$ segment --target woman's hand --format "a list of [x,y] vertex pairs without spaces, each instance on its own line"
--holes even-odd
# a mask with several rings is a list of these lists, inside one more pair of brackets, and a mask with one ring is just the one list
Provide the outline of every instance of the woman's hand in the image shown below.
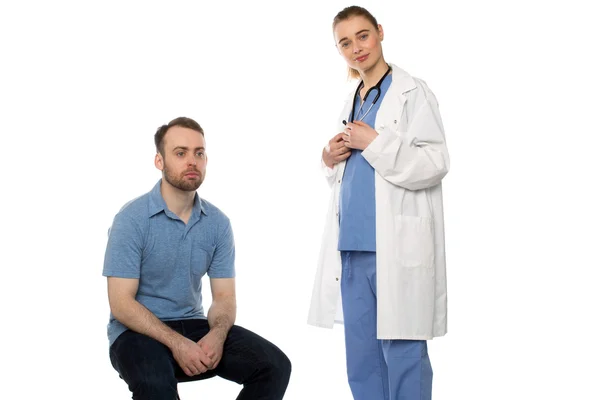
[[367,124],[361,121],[356,121],[351,123],[347,123],[344,133],[343,139],[345,146],[352,149],[363,150],[378,136],[377,132]]
[[343,137],[346,135],[342,132],[334,136],[329,142],[327,146],[323,149],[322,156],[323,161],[327,167],[332,168],[334,167],[334,165],[346,159],[351,155],[351,151],[345,144]]

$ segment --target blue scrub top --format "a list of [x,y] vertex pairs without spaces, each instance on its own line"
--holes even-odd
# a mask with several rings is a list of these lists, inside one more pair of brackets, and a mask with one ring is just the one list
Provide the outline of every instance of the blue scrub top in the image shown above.
[[[362,155],[362,150],[352,150],[351,156],[347,160],[341,186],[340,199],[340,232],[338,246],[339,251],[376,251],[375,194],[375,171]],[[385,95],[392,81],[392,74],[388,74],[381,84],[381,95],[372,108],[368,111],[376,95],[376,89],[370,92],[361,109],[359,93],[355,98],[355,113],[354,120],[360,120],[367,111],[368,112],[362,121],[373,128],[375,123],[377,113]]]

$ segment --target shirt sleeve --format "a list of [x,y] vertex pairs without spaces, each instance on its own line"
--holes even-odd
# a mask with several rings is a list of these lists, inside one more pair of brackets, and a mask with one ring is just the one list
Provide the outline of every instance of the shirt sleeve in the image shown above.
[[235,247],[233,233],[229,219],[226,219],[224,224],[222,226],[210,266],[207,273],[210,278],[235,278]]
[[115,217],[112,225],[109,230],[108,239],[105,255],[103,271],[103,276],[111,276],[115,277],[139,279],[141,266],[143,243],[143,238],[141,230],[134,220],[123,213],[119,213]]

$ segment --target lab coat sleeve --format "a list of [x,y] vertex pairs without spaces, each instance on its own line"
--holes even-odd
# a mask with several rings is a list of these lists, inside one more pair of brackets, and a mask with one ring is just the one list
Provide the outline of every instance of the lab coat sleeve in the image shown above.
[[427,87],[424,82],[418,82],[416,94],[412,97],[407,98],[407,102],[414,101],[415,105],[405,104],[412,113],[409,117],[408,132],[396,132],[392,127],[388,126],[378,130],[378,137],[368,147],[363,150],[362,155],[384,179],[393,184],[409,190],[419,190],[438,185],[449,170],[449,157],[446,145],[445,136],[437,102],[434,95]]

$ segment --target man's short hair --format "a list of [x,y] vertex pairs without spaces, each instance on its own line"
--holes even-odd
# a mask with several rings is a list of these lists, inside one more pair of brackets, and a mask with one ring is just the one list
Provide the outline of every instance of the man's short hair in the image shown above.
[[162,126],[158,128],[154,136],[155,143],[157,152],[164,156],[164,143],[163,139],[169,128],[177,126],[188,128],[194,130],[198,132],[204,136],[204,132],[200,125],[194,120],[190,118],[184,117],[179,117],[174,119],[167,124]]

